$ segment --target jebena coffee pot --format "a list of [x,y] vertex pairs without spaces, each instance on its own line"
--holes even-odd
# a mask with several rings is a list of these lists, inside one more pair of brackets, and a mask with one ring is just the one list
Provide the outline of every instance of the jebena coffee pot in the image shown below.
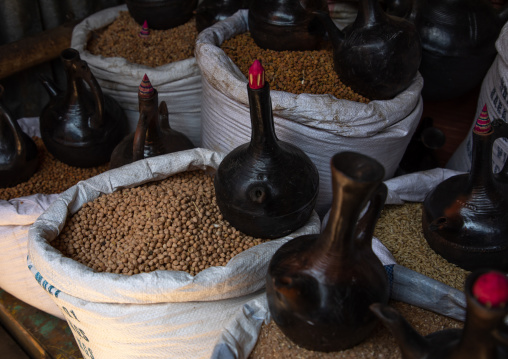
[[122,108],[112,97],[104,95],[97,81],[85,61],[81,60],[78,50],[70,48],[62,51],[61,57],[67,76],[67,87],[65,91],[61,91],[48,79],[41,76],[42,81],[50,97],[50,101],[43,109],[40,116],[40,125],[41,137],[48,151],[57,159],[69,165],[77,167],[93,167],[109,162],[113,150],[126,134],[127,130],[127,118]]
[[[38,156],[38,151],[35,142],[25,133],[21,129],[17,121],[13,119],[7,108],[0,103],[0,188],[11,187],[28,180],[36,170],[39,163]],[[3,95],[4,89],[0,84],[0,99]]]
[[420,39],[415,26],[410,22],[401,18],[390,16],[385,13],[377,0],[360,0],[358,13],[354,22],[346,27],[341,31],[332,20],[328,13],[320,11],[316,12],[326,29],[333,46],[334,67],[342,82],[363,96],[371,100],[385,100],[393,98],[409,86],[417,74],[421,59],[421,46]]

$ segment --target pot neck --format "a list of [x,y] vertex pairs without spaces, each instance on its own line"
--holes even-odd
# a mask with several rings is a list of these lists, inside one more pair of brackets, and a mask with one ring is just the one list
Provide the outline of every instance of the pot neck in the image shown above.
[[2,104],[0,104],[0,143],[3,142],[6,144],[10,143],[12,140],[12,148],[18,156],[22,156],[25,151],[25,147],[24,142],[21,135],[22,131],[17,121],[13,120],[7,110],[3,108]]
[[363,210],[378,184],[357,182],[336,169],[332,169],[332,187],[333,193],[332,206],[327,224],[320,237],[320,245],[321,249],[335,256],[342,257],[347,257],[354,251],[356,242],[355,237],[357,223]]
[[356,25],[365,26],[373,25],[382,22],[386,20],[386,15],[382,9],[380,4],[378,0],[359,0],[359,8],[357,16],[355,23]]
[[147,118],[146,129],[146,135],[145,142],[151,142],[158,141],[161,137],[161,128],[159,120],[158,101],[158,95],[156,90],[154,88],[154,95],[149,99],[145,99],[139,98],[139,111],[146,113]]
[[133,145],[133,159],[136,161],[145,158],[149,153],[154,154],[160,154],[164,153],[163,149],[164,145],[164,140],[161,126],[159,120],[158,97],[157,90],[154,89],[153,95],[149,98],[145,98],[138,96],[139,112],[140,114],[136,130],[134,134]]
[[278,141],[275,133],[269,84],[265,83],[264,87],[257,89],[252,89],[247,85],[248,89],[251,123],[251,139],[249,148],[254,151],[274,150],[279,148]]
[[64,97],[66,103],[74,103],[81,98],[86,91],[85,89],[84,82],[80,75],[76,74],[71,63],[66,66],[67,85]]
[[468,278],[466,285],[466,298],[467,302],[466,313],[466,317],[462,334],[459,344],[454,353],[453,359],[466,358],[497,358],[497,346],[498,344],[492,333],[502,327],[503,320],[507,313],[506,309],[496,308],[487,308],[474,299],[471,293],[471,289],[473,281]]
[[492,168],[492,156],[493,132],[492,130],[489,134],[480,134],[472,133],[472,152],[471,169],[469,183],[472,188],[491,186],[494,188],[494,184]]

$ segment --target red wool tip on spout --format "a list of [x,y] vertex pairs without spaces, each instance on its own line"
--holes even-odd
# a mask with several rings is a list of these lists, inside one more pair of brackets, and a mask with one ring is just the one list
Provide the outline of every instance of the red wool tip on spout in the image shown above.
[[479,134],[488,134],[492,131],[491,122],[488,113],[487,109],[487,105],[485,104],[480,115],[477,120],[475,126],[473,130],[474,133]]
[[265,72],[259,60],[255,60],[254,62],[249,69],[249,87],[253,89],[259,89],[264,87],[265,83]]
[[477,278],[472,289],[473,294],[478,301],[488,307],[503,307],[508,301],[508,280],[507,276],[499,272],[492,271],[484,274]]
[[153,95],[154,91],[154,89],[147,75],[145,74],[140,85],[139,86],[139,90],[138,92],[140,97],[145,98],[149,98]]
[[140,37],[144,39],[147,39],[149,37],[150,31],[148,27],[147,21],[145,20],[142,26],[142,28],[138,35]]

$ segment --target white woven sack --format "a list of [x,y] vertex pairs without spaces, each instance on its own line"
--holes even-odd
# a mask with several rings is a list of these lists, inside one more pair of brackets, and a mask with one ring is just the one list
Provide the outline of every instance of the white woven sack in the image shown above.
[[[60,233],[68,216],[79,210],[84,203],[116,190],[162,179],[179,172],[195,169],[215,169],[223,158],[223,154],[199,148],[177,153],[146,159],[106,172],[77,184],[65,192],[41,215],[30,229],[28,248],[30,267],[40,284],[50,292],[55,302],[63,311],[85,358],[153,358],[209,358],[222,331],[241,309],[244,304],[262,295],[268,263],[274,253],[283,243],[299,235],[319,233],[320,222],[316,212],[304,226],[288,236],[256,246],[235,256],[226,266],[208,268],[195,276],[179,271],[157,271],[129,276],[111,273],[97,273],[88,267],[62,255],[48,243]],[[252,349],[260,326],[251,330],[246,340],[245,350]]]
[[[477,119],[480,115],[485,104],[491,121],[495,119],[501,119],[506,123],[508,120],[508,23],[505,23],[495,44],[498,53],[483,80],[478,99],[475,117],[471,119],[471,126],[467,136],[454,153],[445,167],[455,170],[469,172],[471,168],[472,148],[472,132]],[[498,172],[503,166],[506,160],[508,152],[508,138],[501,138],[496,140],[493,149],[493,171]]]
[[17,298],[30,305],[38,309],[62,319],[64,318],[60,310],[40,286],[33,280],[33,276],[27,268],[27,254],[28,232],[29,227],[33,224],[37,217],[55,200],[58,195],[46,195],[38,194],[25,197],[12,199],[8,201],[0,200],[0,288]]
[[[330,208],[331,190],[331,176],[329,168],[330,159],[336,152],[351,150],[371,156],[381,162],[386,170],[385,179],[392,177],[419,122],[423,108],[420,94],[423,84],[423,78],[418,73],[409,88],[390,101],[372,101],[368,104],[338,99],[330,95],[294,94],[278,91],[271,91],[271,95],[276,134],[280,140],[292,143],[300,147],[316,165],[320,175],[320,192],[315,210],[322,216]],[[195,54],[202,74],[203,95],[201,108],[202,114],[202,147],[227,153],[242,144],[250,141],[251,127],[247,91],[247,79],[219,46],[226,40],[248,30],[248,10],[241,10],[231,17],[204,30],[198,35]]]
[[330,16],[336,25],[341,29],[355,21],[358,11],[358,0],[328,0],[328,7]]
[[[60,318],[64,318],[60,310],[42,288],[33,281],[33,276],[28,269],[26,264],[27,254],[28,232],[29,228],[37,218],[58,196],[57,194],[36,194],[34,195],[7,200],[0,200],[0,288],[31,306]],[[40,136],[38,118],[23,118],[18,121],[22,130],[30,136]]]
[[[102,28],[113,22],[119,15],[120,11],[127,11],[126,4],[100,11],[85,19],[75,27],[72,34],[71,47],[79,51],[81,59],[87,62],[92,72],[102,89],[103,93],[111,96],[117,100],[126,113],[129,124],[130,132],[134,132],[139,118],[138,99],[138,89],[144,75],[147,74],[153,87],[158,90],[159,102],[166,101],[168,107],[170,124],[172,128],[185,134],[196,146],[200,146],[201,136],[200,116],[201,88],[201,79],[200,72],[194,57],[161,66],[155,68],[128,62],[125,58],[117,57],[106,57],[99,55],[92,55],[87,49],[87,42],[91,35],[92,31]],[[163,51],[171,51],[170,47]]]

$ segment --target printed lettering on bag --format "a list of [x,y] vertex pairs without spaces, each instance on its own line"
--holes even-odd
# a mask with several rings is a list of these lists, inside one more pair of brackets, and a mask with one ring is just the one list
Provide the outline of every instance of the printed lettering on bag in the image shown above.
[[66,307],[62,307],[62,309],[64,312],[64,314],[66,314],[70,317],[71,317],[79,322],[79,320],[73,310],[68,311]]
[[[50,294],[55,296],[57,299],[61,291],[56,288],[44,279],[42,275],[38,272],[37,273],[36,271],[35,278],[41,287]],[[34,266],[30,265],[27,267],[30,269]]]
[[501,77],[500,80],[500,92],[502,97],[505,101],[506,103],[508,92],[508,90],[504,80],[505,79]]
[[88,347],[83,341],[89,342],[89,340],[85,333],[85,331],[78,327],[74,322],[74,320],[80,322],[76,314],[73,310],[69,310],[64,306],[62,306],[61,309],[64,314],[71,329],[83,355],[88,358],[95,359],[91,348]]
[[89,342],[88,337],[87,339],[86,335],[83,330],[77,327],[73,324],[70,322],[69,321],[69,326],[74,330],[79,337],[88,342]]
[[95,359],[92,352],[91,348],[89,348],[84,344],[82,343],[80,339],[76,337],[76,340],[84,356],[88,357],[92,359]]
[[[503,101],[499,96],[496,89],[494,87],[490,93],[490,98],[492,102],[492,104],[496,112],[496,115],[492,114],[492,117],[501,117],[506,123],[506,101]],[[504,81],[501,81],[501,83],[499,87],[501,92],[502,96],[507,96],[506,92],[508,91],[505,85],[504,86]]]

